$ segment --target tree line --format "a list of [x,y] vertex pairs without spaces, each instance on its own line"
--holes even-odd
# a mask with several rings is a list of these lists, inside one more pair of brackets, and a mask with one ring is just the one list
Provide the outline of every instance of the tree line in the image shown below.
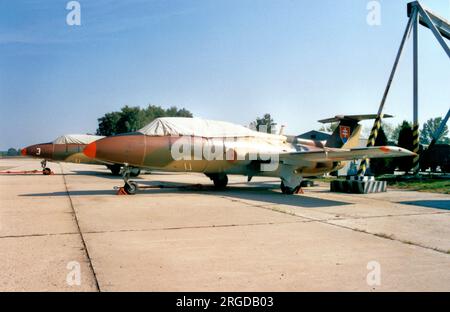
[[[420,134],[419,140],[420,144],[427,145],[431,143],[433,136],[435,132],[438,128],[442,120],[442,116],[430,119],[425,122],[419,132]],[[389,123],[383,123],[383,132],[387,139],[387,142],[393,143],[399,141],[400,132],[404,129],[408,128],[412,128],[412,124],[406,120],[394,127]],[[441,144],[450,144],[450,138],[448,137],[449,131],[447,125],[445,125],[444,129],[439,139],[436,143]],[[330,124],[321,126],[318,130],[331,133],[335,130],[338,125],[338,122],[330,123]],[[363,136],[368,137],[371,129],[367,128],[363,130]]]
[[193,117],[193,114],[185,108],[179,109],[177,107],[173,106],[167,109],[154,105],[149,105],[145,108],[124,106],[121,110],[107,113],[98,119],[98,127],[96,133],[98,135],[108,136],[136,131],[148,124],[156,118],[165,117]]
[[0,156],[17,156],[21,155],[21,150],[20,148],[16,149],[11,147],[12,148],[10,148],[6,151],[0,151]]

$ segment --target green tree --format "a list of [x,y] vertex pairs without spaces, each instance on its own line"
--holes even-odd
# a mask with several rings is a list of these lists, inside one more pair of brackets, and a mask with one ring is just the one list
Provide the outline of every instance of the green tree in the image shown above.
[[96,132],[97,135],[102,135],[107,136],[114,135],[118,133],[116,127],[117,123],[120,118],[120,112],[113,112],[109,113],[106,113],[103,117],[99,118],[98,119],[98,128]]
[[[409,122],[405,121],[401,124],[398,139],[398,146],[411,150],[413,149],[413,135],[412,128]],[[413,164],[413,158],[415,157],[409,156],[404,157],[398,157],[395,162],[398,168],[406,173],[412,168]]]
[[387,122],[382,122],[382,126],[385,136],[386,134],[387,142],[392,141],[394,142],[397,141],[397,137],[394,137],[394,129],[393,125]]
[[148,107],[144,109],[137,107],[124,106],[120,111],[107,113],[102,117],[98,119],[98,125],[97,134],[106,136],[136,131],[143,127],[155,119],[161,117],[192,117],[192,113],[184,108],[180,109],[174,106],[167,109],[165,109],[159,106],[152,105],[148,105]]
[[[423,144],[427,145],[431,143],[434,134],[439,127],[440,124],[442,120],[441,116],[436,118],[432,118],[428,120],[424,123],[422,128],[420,132],[420,143]],[[449,131],[447,125],[445,125],[443,130],[437,142],[435,143],[442,144],[450,144],[450,139],[448,136]]]
[[116,129],[117,133],[123,133],[134,132],[141,128],[143,125],[144,116],[142,110],[138,107],[134,107],[124,106],[121,110],[119,119],[116,124]]
[[144,124],[147,124],[157,118],[164,117],[166,116],[166,110],[159,106],[152,105],[148,105],[148,107],[144,109],[143,108],[144,117],[143,115],[144,120]]
[[389,140],[394,142],[399,140],[399,135],[401,130],[407,125],[411,128],[412,128],[412,124],[409,122],[405,120],[404,121],[396,126],[392,131],[390,137],[388,137]]
[[[269,113],[267,113],[261,118],[257,117],[256,121],[252,122],[250,125],[250,126],[258,131],[264,131],[262,132],[272,133],[272,129],[276,124],[273,119]],[[264,128],[265,126],[265,130]]]

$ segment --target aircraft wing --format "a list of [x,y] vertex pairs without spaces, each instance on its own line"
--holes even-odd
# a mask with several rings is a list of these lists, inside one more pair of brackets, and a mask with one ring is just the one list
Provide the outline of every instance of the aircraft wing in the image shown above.
[[318,151],[305,151],[282,154],[280,154],[280,161],[286,164],[295,165],[301,162],[308,161],[314,162],[337,161],[354,160],[368,158],[385,158],[407,156],[415,156],[416,154],[404,148],[392,146],[377,146],[375,147],[367,147],[347,149],[329,148]]

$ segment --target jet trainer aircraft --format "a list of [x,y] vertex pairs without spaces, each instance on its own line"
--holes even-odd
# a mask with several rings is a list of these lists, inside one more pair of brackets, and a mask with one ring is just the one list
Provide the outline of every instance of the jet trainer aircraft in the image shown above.
[[[104,136],[89,135],[81,134],[71,134],[69,135],[63,135],[48,143],[37,144],[26,147],[21,150],[22,155],[42,159],[41,163],[44,175],[48,175],[51,173],[51,169],[47,167],[47,161],[80,163],[89,164],[105,164],[95,160],[85,156],[83,153],[84,148],[89,144],[99,139],[104,138]],[[121,166],[117,164],[106,164],[106,165],[111,171],[113,175],[119,175]],[[137,167],[131,170],[131,176],[137,176],[141,172]]]
[[124,189],[128,194],[135,194],[138,188],[135,182],[129,180],[131,167],[145,168],[164,171],[189,172],[201,172],[208,176],[217,188],[225,187],[228,181],[227,174],[247,175],[249,182],[253,176],[262,176],[279,177],[281,181],[281,189],[283,194],[292,194],[298,192],[303,177],[315,176],[340,169],[345,165],[344,161],[366,158],[377,158],[411,156],[416,154],[403,148],[391,146],[371,147],[357,147],[361,130],[358,122],[365,119],[373,119],[377,115],[345,115],[319,121],[323,123],[340,122],[328,141],[307,140],[281,135],[258,132],[242,126],[226,122],[194,118],[172,117],[158,118],[137,132],[103,138],[89,144],[83,151],[86,156],[99,161],[123,165]]

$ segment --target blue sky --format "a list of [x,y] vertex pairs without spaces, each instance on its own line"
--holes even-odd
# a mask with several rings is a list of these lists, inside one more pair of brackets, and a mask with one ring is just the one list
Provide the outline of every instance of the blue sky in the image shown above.
[[[286,124],[286,133],[295,134],[319,127],[318,119],[340,114],[376,113],[406,22],[406,1],[381,0],[381,26],[368,26],[366,0],[320,1],[283,0],[141,1],[81,0],[81,26],[67,26],[66,21],[66,1],[16,1],[0,0],[0,149],[23,146],[52,139],[65,133],[94,133],[97,126],[97,118],[124,105],[137,106],[155,105],[185,107],[200,117],[225,120],[245,125],[268,111],[279,124]],[[420,35],[420,123],[432,117],[445,115],[450,103],[450,62],[429,30],[421,27]],[[397,117],[390,122],[397,123],[404,119],[412,120],[412,41],[409,41],[384,111]],[[428,0],[421,3],[450,20],[450,0]]]

